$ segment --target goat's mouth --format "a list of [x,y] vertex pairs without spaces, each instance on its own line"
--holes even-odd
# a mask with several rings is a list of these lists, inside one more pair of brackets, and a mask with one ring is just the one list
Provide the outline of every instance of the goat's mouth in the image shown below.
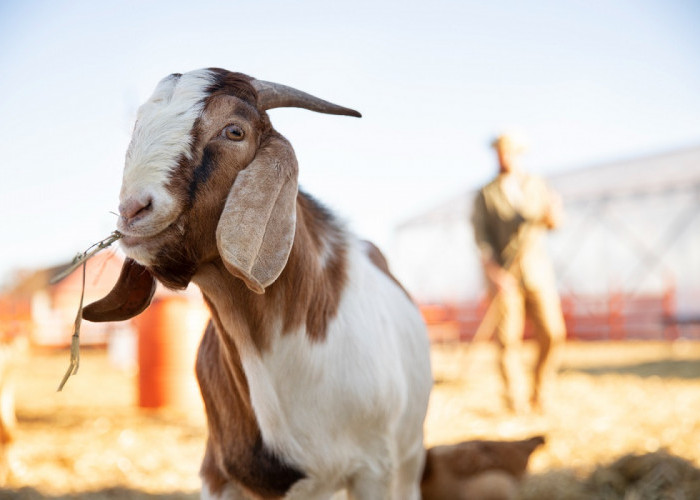
[[145,266],[149,266],[154,263],[154,259],[157,254],[159,246],[156,239],[152,236],[132,235],[122,233],[123,235],[120,241],[121,248],[126,256]]
[[178,237],[184,236],[184,226],[177,218],[175,221],[161,228],[157,228],[151,227],[149,232],[138,232],[132,229],[120,230],[122,236],[120,240],[120,246],[125,254],[137,262],[145,266],[149,266],[154,265],[157,258],[164,246],[172,245]]
[[141,236],[132,236],[126,235],[122,233],[122,236],[120,240],[120,243],[123,247],[128,248],[136,246],[144,242],[145,238]]

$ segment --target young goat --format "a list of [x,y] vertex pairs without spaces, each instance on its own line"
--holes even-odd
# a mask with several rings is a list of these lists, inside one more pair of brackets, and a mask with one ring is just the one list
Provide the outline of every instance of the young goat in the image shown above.
[[427,335],[418,310],[388,270],[375,246],[357,240],[321,205],[297,189],[297,162],[291,145],[271,126],[266,110],[278,107],[300,107],[323,113],[357,116],[361,114],[290,88],[219,69],[207,69],[169,76],[159,83],[152,97],[140,108],[127,156],[120,198],[118,226],[127,260],[112,293],[85,308],[83,318],[93,321],[127,320],[147,308],[158,280],[169,288],[185,288],[191,281],[200,287],[213,316],[199,348],[196,370],[207,413],[209,433],[202,469],[202,497],[244,498],[326,499],[345,487],[355,499],[420,499],[420,478],[424,463],[423,424],[432,383]]
[[535,436],[528,439],[516,441],[495,441],[473,440],[450,445],[435,446],[427,451],[426,462],[421,487],[423,500],[516,500],[519,496],[519,481],[525,473],[530,456],[536,448],[544,443],[544,436]]

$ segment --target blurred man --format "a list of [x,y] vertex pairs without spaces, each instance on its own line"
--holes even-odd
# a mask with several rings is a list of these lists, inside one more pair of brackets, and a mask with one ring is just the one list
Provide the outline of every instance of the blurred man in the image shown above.
[[554,375],[554,349],[565,337],[565,327],[551,263],[546,252],[544,237],[547,231],[557,226],[562,214],[560,198],[550,191],[542,180],[519,169],[516,158],[524,149],[524,143],[512,135],[499,135],[492,144],[498,156],[499,172],[496,178],[481,189],[476,197],[472,220],[476,242],[479,248],[492,303],[484,321],[494,320],[495,336],[499,350],[499,367],[503,378],[505,403],[511,411],[519,412],[526,409],[520,351],[526,311],[533,324],[538,348],[530,402],[533,409],[541,410],[543,384]]

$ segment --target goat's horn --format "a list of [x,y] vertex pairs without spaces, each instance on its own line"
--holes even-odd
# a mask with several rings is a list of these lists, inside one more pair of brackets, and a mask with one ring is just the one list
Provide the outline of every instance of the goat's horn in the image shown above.
[[360,113],[352,109],[340,106],[287,86],[261,80],[253,80],[251,83],[258,93],[258,104],[261,109],[266,110],[283,107],[296,107],[327,114],[344,115],[357,117],[361,117]]

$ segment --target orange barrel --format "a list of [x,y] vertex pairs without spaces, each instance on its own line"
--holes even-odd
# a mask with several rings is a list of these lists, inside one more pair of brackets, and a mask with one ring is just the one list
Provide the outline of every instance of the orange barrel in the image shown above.
[[181,410],[190,410],[201,411],[202,405],[194,370],[197,347],[209,316],[206,307],[182,296],[166,296],[154,299],[152,303],[138,318],[137,324],[138,336],[138,405],[143,408],[175,407]]

